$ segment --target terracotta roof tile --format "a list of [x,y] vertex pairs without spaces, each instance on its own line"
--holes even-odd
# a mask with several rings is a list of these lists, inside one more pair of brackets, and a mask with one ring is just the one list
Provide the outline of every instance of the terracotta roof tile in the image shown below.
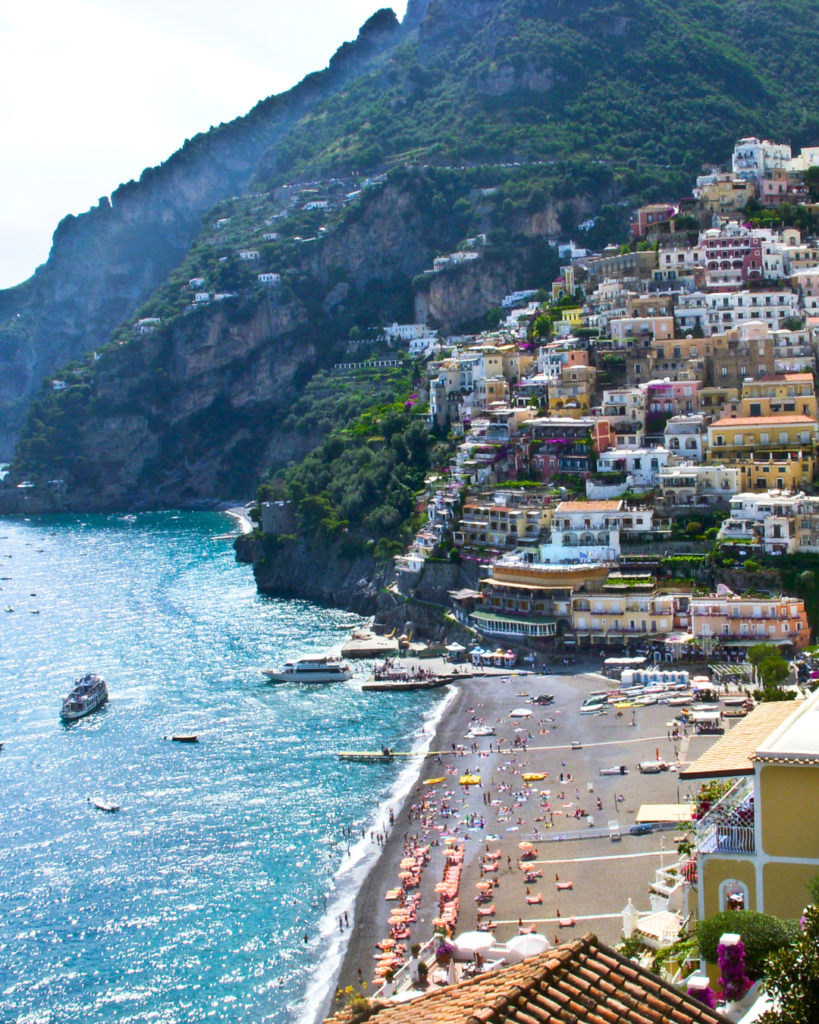
[[802,701],[793,700],[789,701],[762,703],[733,727],[687,768],[679,773],[680,778],[711,778],[754,774],[752,757],[772,733],[797,709]]
[[746,426],[773,425],[783,425],[787,423],[801,425],[811,424],[815,425],[817,421],[807,416],[799,414],[784,414],[778,415],[754,417],[724,418],[711,423],[710,428],[722,428]]
[[[373,1024],[667,1024],[671,1021],[681,1024],[726,1024],[726,1018],[598,942],[594,935],[589,934],[524,962],[433,992],[407,1003],[385,1005],[370,1018]],[[329,1019],[335,1024],[350,1024],[352,1018],[347,1010]]]

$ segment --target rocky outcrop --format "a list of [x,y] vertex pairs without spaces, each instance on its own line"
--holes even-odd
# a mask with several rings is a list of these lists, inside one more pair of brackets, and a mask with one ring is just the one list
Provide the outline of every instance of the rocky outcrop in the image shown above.
[[331,542],[318,538],[284,539],[268,535],[249,534],[238,537],[234,543],[237,561],[252,564],[256,585],[261,592],[276,596],[309,600],[342,608],[364,615],[374,615],[378,609],[380,593],[392,577],[393,562],[377,562],[373,556],[356,550],[343,538]]
[[430,275],[429,284],[417,292],[415,299],[415,322],[429,323],[440,327],[445,333],[470,320],[488,309],[500,306],[502,298],[514,287],[516,271],[514,267],[508,265],[488,264],[479,260],[453,270]]

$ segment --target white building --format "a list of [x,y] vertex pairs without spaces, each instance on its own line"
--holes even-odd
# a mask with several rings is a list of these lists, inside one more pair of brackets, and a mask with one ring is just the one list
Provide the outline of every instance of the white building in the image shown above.
[[161,318],[157,317],[149,317],[138,320],[137,327],[139,332],[144,334],[152,331],[157,325],[161,323]]
[[792,159],[791,147],[789,145],[773,143],[767,140],[760,140],[754,136],[739,140],[735,145],[732,162],[732,167],[735,175],[750,180],[759,180],[768,172],[778,169],[788,169]]
[[785,320],[799,315],[798,297],[794,292],[771,291],[758,292],[742,291],[738,292],[716,292],[705,296],[708,313],[708,334],[720,334],[751,320],[763,321],[771,331],[780,328]]
[[628,489],[639,492],[653,489],[657,484],[660,471],[668,465],[671,454],[666,448],[655,447],[651,448],[623,449],[614,448],[600,454],[597,460],[597,470],[601,473],[627,473]]
[[528,300],[537,294],[537,290],[531,289],[529,290],[515,291],[503,297],[502,302],[502,307],[507,308],[517,304]]
[[204,303],[209,302],[210,298],[210,293],[206,292],[197,292],[195,295],[195,303]]
[[273,242],[279,240],[281,236],[279,232],[270,232],[263,235],[263,240],[267,242]]
[[682,294],[676,299],[674,315],[678,330],[683,333],[690,333],[698,328],[702,330],[704,335],[710,335],[707,298],[706,294],[702,292],[695,292],[687,294]]
[[62,380],[54,380],[52,384],[52,389],[55,391],[61,391],[67,389],[67,383]]
[[257,276],[258,282],[264,284],[279,284],[281,281],[281,275],[277,273],[262,273]]
[[421,323],[400,325],[396,323],[383,329],[384,336],[391,342],[397,340],[407,341],[436,335],[438,332],[428,328],[426,324]]
[[695,462],[702,462],[705,440],[705,415],[696,413],[673,416],[667,421],[664,436],[664,445],[674,455],[678,454]]
[[260,255],[259,251],[253,250],[247,250],[245,251],[241,251],[238,253],[239,257],[242,261],[248,261],[260,259]]
[[623,505],[623,501],[610,500],[606,501],[574,501],[562,502],[557,506],[551,525],[551,537],[549,543],[540,546],[540,563],[551,564],[602,561],[616,561],[620,554],[620,533]]
[[303,211],[321,210],[325,210],[329,209],[329,201],[325,200],[311,200],[303,206]]
[[714,505],[723,503],[739,492],[742,484],[742,469],[738,466],[727,466],[712,464],[684,464],[663,469],[658,475],[658,487],[665,503],[669,505]]
[[201,277],[196,277],[189,280],[189,287],[192,289],[197,289],[203,287],[205,284],[205,278]]

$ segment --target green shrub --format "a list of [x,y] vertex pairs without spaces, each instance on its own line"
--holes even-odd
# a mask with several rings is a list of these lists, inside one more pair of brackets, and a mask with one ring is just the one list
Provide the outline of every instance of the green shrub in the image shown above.
[[711,964],[717,964],[717,949],[720,937],[725,933],[736,933],[740,935],[745,946],[747,974],[754,980],[762,976],[765,958],[772,953],[785,947],[794,940],[800,929],[797,921],[785,921],[770,915],[752,911],[724,911],[698,923],[697,931],[700,953]]

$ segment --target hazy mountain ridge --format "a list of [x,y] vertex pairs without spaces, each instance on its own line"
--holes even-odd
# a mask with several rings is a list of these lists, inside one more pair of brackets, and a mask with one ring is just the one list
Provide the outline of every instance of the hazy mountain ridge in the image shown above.
[[122,185],[84,215],[64,217],[56,229],[49,258],[26,283],[0,293],[0,455],[6,455],[23,420],[27,399],[46,374],[106,343],[112,331],[135,310],[167,277],[169,272],[180,263],[202,228],[202,217],[224,197],[246,192],[261,155],[320,99],[351,81],[400,31],[393,11],[380,11],[365,23],[356,41],[342,45],[323,72],[314,73],[286,93],[263,100],[245,116],[193,138],[159,167],[145,169],[139,180]]

